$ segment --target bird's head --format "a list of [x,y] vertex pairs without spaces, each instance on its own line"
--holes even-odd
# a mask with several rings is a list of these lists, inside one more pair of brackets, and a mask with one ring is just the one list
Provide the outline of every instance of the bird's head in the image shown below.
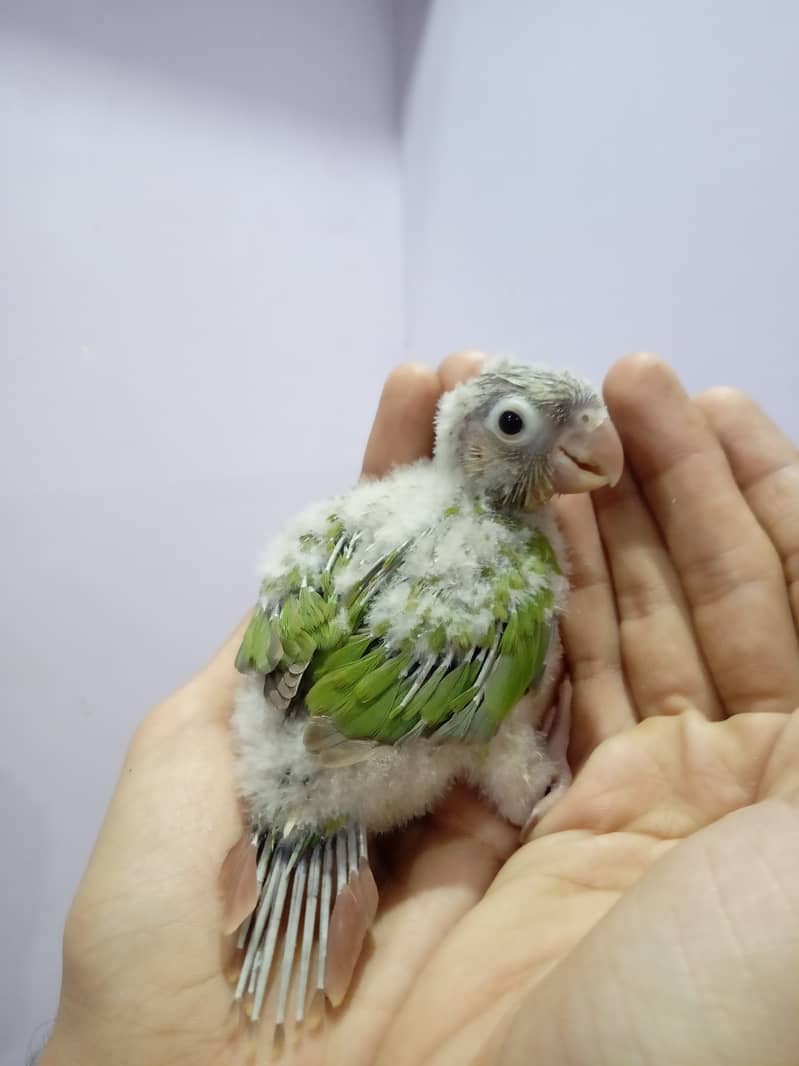
[[442,396],[436,418],[435,461],[460,471],[474,491],[488,496],[496,506],[520,510],[546,503],[554,494],[590,491],[619,480],[624,463],[621,442],[601,398],[587,382],[568,372],[522,365],[506,359],[487,361],[481,373]]

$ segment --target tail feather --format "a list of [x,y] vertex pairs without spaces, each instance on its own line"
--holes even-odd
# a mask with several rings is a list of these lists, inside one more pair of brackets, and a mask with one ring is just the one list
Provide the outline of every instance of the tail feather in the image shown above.
[[319,854],[321,845],[318,841],[311,856],[303,928],[303,933],[296,992],[296,1023],[301,1024],[304,1019],[308,980],[315,935],[315,930],[320,888],[320,863]]
[[328,837],[325,841],[324,852],[322,860],[322,875],[317,959],[317,968],[315,992],[312,1002],[316,1004],[317,1009],[324,1006],[324,996],[328,943],[329,924],[332,890],[332,872],[334,841],[332,837]]
[[329,941],[329,949],[325,977],[326,992],[332,1006],[338,1006],[345,996],[367,932],[367,912],[360,894],[354,889],[358,875],[354,874],[352,881],[347,882],[339,892],[331,915]]
[[257,887],[256,844],[250,833],[245,831],[237,842],[229,851],[222,865],[219,877],[219,891],[224,900],[223,932],[226,936],[235,931],[246,918],[251,914],[257,903]]
[[[261,1017],[270,988],[275,990],[273,1019],[276,1043],[282,1043],[291,994],[295,1002],[294,1019],[297,1025],[323,1011],[327,1000],[336,1007],[346,995],[364,940],[376,912],[377,891],[368,860],[365,830],[362,825],[351,823],[324,834],[298,825],[285,831],[269,829],[258,832],[255,839],[257,901],[251,914],[240,926],[237,942],[241,961],[233,999],[243,1002],[254,1022]],[[312,986],[309,1007],[309,982]]]

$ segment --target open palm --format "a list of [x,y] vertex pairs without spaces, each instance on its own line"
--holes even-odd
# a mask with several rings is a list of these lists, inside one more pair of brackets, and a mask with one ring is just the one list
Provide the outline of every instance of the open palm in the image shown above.
[[[572,549],[574,592],[563,632],[574,689],[573,762],[581,767],[571,791],[540,824],[534,839],[519,849],[516,832],[467,791],[456,789],[436,815],[380,842],[376,861],[381,908],[349,999],[318,1032],[291,1039],[282,1061],[395,1065],[437,1063],[796,1063],[799,1044],[799,844],[799,640],[799,468],[795,449],[750,401],[736,392],[713,392],[692,404],[667,368],[647,356],[618,363],[606,382],[606,400],[625,444],[629,472],[615,490],[562,501],[561,520]],[[251,1033],[231,1011],[215,879],[223,856],[239,832],[228,724],[234,686],[236,633],[205,671],[148,716],[135,738],[92,860],[69,917],[60,1016],[43,1062],[236,1063],[269,1056],[269,1033]],[[475,355],[447,359],[438,373],[404,367],[389,378],[364,462],[370,474],[423,454],[432,442],[432,413],[441,390],[475,369]]]

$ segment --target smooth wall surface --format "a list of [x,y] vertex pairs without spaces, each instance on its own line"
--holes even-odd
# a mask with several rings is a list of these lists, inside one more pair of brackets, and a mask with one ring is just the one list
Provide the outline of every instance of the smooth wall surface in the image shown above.
[[519,352],[527,358],[575,366],[599,380],[611,361],[632,349],[656,350],[676,364],[692,390],[725,382],[752,391],[787,428],[796,431],[796,396],[799,389],[799,243],[797,110],[799,106],[799,7],[787,0],[671,0],[608,0],[603,4],[572,0],[499,0],[495,3],[432,0],[398,5],[402,25],[407,339],[410,352],[421,355],[461,345]]
[[3,852],[0,990],[0,1061],[19,1066],[41,1042],[57,1001],[62,924],[135,724],[156,701],[202,666],[254,598],[253,567],[271,529],[303,502],[352,482],[386,368],[400,356],[400,207],[393,85],[392,20],[389,5],[363,0],[170,4],[43,0],[0,4],[0,352],[0,504],[5,565],[0,613],[2,696],[0,755],[0,836]]

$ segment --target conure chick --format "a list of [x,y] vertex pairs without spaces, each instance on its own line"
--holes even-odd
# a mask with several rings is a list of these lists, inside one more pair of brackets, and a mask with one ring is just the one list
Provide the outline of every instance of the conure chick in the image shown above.
[[437,411],[434,456],[394,470],[382,480],[363,480],[347,492],[309,508],[272,545],[260,569],[260,594],[235,663],[244,676],[233,715],[240,792],[248,821],[247,831],[225,860],[220,880],[225,894],[225,932],[238,930],[239,964],[235,996],[257,1020],[268,996],[278,1043],[291,1008],[296,1023],[343,999],[379,900],[366,849],[369,838],[429,812],[457,779],[476,786],[504,817],[519,826],[537,819],[568,784],[569,685],[556,688],[562,660],[557,618],[566,606],[568,586],[565,552],[549,504],[554,494],[589,491],[619,481],[623,463],[621,443],[601,399],[590,385],[572,374],[495,358],[478,375],[443,395]]

